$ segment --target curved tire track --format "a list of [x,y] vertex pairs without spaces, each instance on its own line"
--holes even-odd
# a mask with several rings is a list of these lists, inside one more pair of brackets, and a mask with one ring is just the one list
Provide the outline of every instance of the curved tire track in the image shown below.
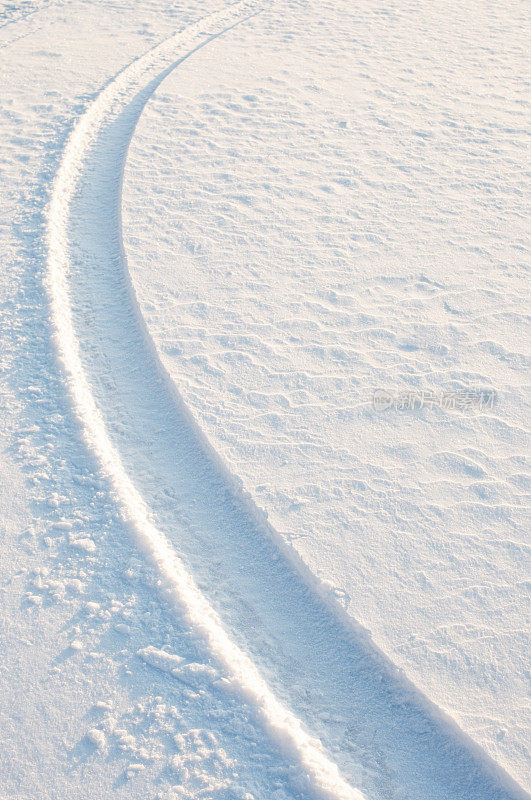
[[[363,796],[346,783],[335,764],[328,759],[319,742],[308,735],[297,718],[277,700],[249,657],[233,643],[225,631],[219,617],[203,595],[161,531],[152,523],[147,506],[123,467],[119,454],[108,437],[104,420],[93,396],[82,365],[79,344],[73,324],[67,279],[70,260],[69,225],[72,200],[82,176],[93,140],[115,106],[132,101],[135,107],[130,122],[134,122],[147,98],[167,72],[196,49],[248,17],[253,8],[247,3],[240,3],[208,17],[208,24],[217,27],[215,34],[205,35],[205,20],[195,24],[160,45],[125,69],[99,96],[76,126],[67,145],[55,182],[49,210],[48,241],[48,286],[54,326],[55,342],[85,439],[111,484],[124,519],[135,534],[138,544],[156,567],[166,594],[185,615],[195,630],[203,636],[213,655],[225,669],[232,684],[255,708],[270,731],[291,757],[299,762],[305,773],[309,790],[329,800],[363,800]],[[139,87],[153,71],[155,75],[147,90],[138,96]]]
[[[140,548],[157,569],[163,594],[203,637],[233,685],[251,705],[288,756],[300,763],[309,794],[332,800],[360,800],[364,796],[345,781],[318,741],[309,735],[298,717],[313,725],[350,773],[359,774],[352,762],[365,762],[366,781],[375,797],[400,787],[408,798],[462,798],[482,800],[524,796],[516,785],[394,673],[393,669],[361,635],[348,631],[308,586],[267,535],[272,533],[247,501],[211,451],[165,375],[141,319],[129,282],[122,244],[120,210],[121,180],[127,147],[142,108],[165,76],[190,54],[257,11],[253,2],[242,2],[209,16],[159,45],[125,69],[99,95],[76,126],[68,142],[56,179],[49,210],[47,282],[57,351],[86,443],[110,482],[121,512]],[[258,672],[254,662],[259,662],[269,682]],[[234,632],[231,640],[221,620]],[[203,593],[191,573],[206,587]],[[275,694],[286,696],[286,705]]]

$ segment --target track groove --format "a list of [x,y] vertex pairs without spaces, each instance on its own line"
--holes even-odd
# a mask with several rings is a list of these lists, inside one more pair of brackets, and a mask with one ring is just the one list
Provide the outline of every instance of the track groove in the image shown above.
[[[196,49],[247,18],[254,9],[251,4],[243,2],[212,15],[166,41],[128,67],[104,90],[78,123],[67,145],[55,183],[49,211],[48,242],[48,286],[58,354],[65,372],[75,408],[83,429],[84,438],[111,484],[124,519],[135,534],[139,546],[157,568],[165,594],[185,615],[195,630],[204,637],[213,655],[227,672],[231,684],[254,707],[269,731],[282,746],[289,756],[299,762],[306,776],[308,792],[332,800],[363,800],[362,795],[347,784],[336,766],[325,754],[320,743],[308,735],[297,718],[277,700],[249,658],[227,635],[219,617],[202,594],[161,531],[152,523],[147,506],[123,467],[119,454],[108,437],[105,423],[93,396],[82,365],[79,344],[73,325],[67,279],[70,258],[69,231],[71,205],[95,136],[116,104],[126,104],[132,93],[134,106],[132,122],[137,118],[146,99],[167,72]],[[156,74],[143,98],[138,96],[138,79],[145,80],[154,69]],[[133,129],[125,127],[126,144]],[[215,26],[216,33],[207,33],[206,26]]]
[[236,690],[243,695],[288,756],[299,763],[306,778],[308,794],[332,800],[359,800],[364,796],[348,784],[319,742],[305,731],[310,723],[349,775],[374,774],[365,780],[374,798],[402,790],[408,798],[462,798],[482,800],[523,796],[514,783],[412,690],[359,634],[348,630],[313,592],[268,536],[267,526],[237,489],[205,441],[165,375],[141,319],[128,278],[121,233],[120,205],[122,173],[127,147],[143,107],[165,76],[190,54],[257,12],[254,3],[242,2],[218,12],[170,38],[122,71],[98,96],[74,129],[57,175],[49,211],[48,238],[48,286],[58,354],[87,445],[110,481],[117,503],[141,550],[158,569],[163,593],[201,634]]

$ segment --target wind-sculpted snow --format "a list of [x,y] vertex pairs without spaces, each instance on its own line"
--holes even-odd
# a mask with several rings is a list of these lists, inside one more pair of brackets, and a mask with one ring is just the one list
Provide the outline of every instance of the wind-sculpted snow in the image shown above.
[[[203,431],[270,521],[351,617],[361,623],[395,664],[523,785],[529,785],[528,622],[529,538],[528,534],[529,346],[527,279],[529,268],[525,169],[525,26],[521,3],[473,4],[468,9],[449,2],[412,4],[309,0],[268,10],[165,81],[140,120],[129,152],[124,183],[124,238],[129,267],[146,323],[163,361]],[[381,390],[389,405],[373,405],[374,389]],[[480,389],[497,402],[477,404]],[[236,47],[243,55],[236,65],[227,57]]]
[[[115,502],[142,552],[156,568],[160,591],[206,642],[220,669],[220,675],[150,646],[137,651],[144,663],[185,682],[207,671],[212,680],[243,697],[294,767],[293,780],[303,797],[348,798],[370,797],[401,796],[412,798],[487,800],[522,796],[517,786],[403,680],[362,633],[345,622],[312,590],[310,576],[270,528],[206,442],[163,369],[143,324],[128,277],[121,239],[120,196],[123,163],[135,124],[147,100],[166,75],[187,56],[257,10],[252,3],[240,3],[197,23],[149,52],[117,76],[89,107],[71,134],[56,179],[48,217],[48,284],[56,347],[85,441],[112,487]],[[97,748],[103,737],[96,730],[90,735]]]

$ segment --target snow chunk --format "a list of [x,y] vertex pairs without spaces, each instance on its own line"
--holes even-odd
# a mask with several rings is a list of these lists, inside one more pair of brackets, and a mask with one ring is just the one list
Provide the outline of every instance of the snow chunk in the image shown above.
[[70,545],[75,548],[90,553],[95,551],[96,546],[93,540],[88,537],[83,537],[78,539],[71,537],[70,540]]
[[106,738],[104,733],[101,729],[95,728],[88,731],[86,738],[98,749],[104,749],[106,742]]
[[174,670],[182,665],[184,661],[182,657],[177,655],[168,653],[157,649],[152,646],[137,651],[137,653],[144,662],[157,669],[171,674]]
[[114,627],[114,629],[118,632],[122,634],[127,635],[130,633],[130,626],[125,623],[117,623]]

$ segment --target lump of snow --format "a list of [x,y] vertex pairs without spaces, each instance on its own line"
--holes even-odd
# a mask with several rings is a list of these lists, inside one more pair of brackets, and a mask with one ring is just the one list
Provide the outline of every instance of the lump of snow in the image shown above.
[[75,548],[87,552],[94,552],[96,546],[93,540],[88,537],[78,538],[80,539],[70,538],[70,545]]
[[137,653],[143,661],[151,666],[164,672],[172,673],[172,671],[183,663],[184,659],[180,656],[168,653],[162,650],[158,650],[152,646],[137,651]]
[[26,597],[27,601],[32,604],[38,606],[42,605],[43,600],[42,596],[33,594],[27,594]]
[[96,748],[101,749],[105,748],[106,740],[105,735],[103,731],[97,728],[95,728],[88,731],[86,737]]
[[124,623],[117,623],[114,627],[114,629],[118,632],[123,634],[126,635],[130,633],[130,626]]

